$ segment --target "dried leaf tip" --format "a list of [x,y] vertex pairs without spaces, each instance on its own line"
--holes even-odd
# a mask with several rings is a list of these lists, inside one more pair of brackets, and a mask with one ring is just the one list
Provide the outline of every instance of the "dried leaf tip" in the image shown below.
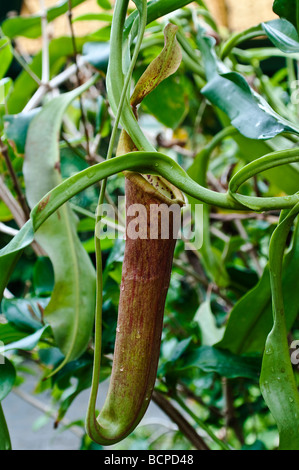
[[133,109],[136,109],[137,105],[141,103],[145,97],[151,93],[161,82],[176,72],[181,64],[182,58],[182,52],[177,40],[176,35],[178,28],[176,25],[169,23],[164,29],[164,47],[162,51],[156,59],[154,59],[140,78],[131,97],[131,105]]

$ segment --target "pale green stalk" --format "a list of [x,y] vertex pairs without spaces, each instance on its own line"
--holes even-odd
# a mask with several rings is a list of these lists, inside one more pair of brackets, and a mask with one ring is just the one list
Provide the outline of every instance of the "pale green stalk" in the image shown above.
[[244,31],[236,33],[230,36],[230,38],[226,41],[222,47],[220,55],[221,59],[224,60],[230,53],[234,47],[243,42],[250,39],[261,36],[265,36],[265,33],[261,25],[259,25],[250,28]]
[[[100,425],[95,421],[96,405],[96,400],[98,389],[100,376],[102,324],[102,310],[103,294],[102,287],[103,283],[102,270],[102,259],[100,235],[97,231],[102,218],[98,213],[96,219],[95,249],[97,272],[97,291],[96,300],[94,354],[93,376],[92,385],[87,414],[88,427],[96,434],[100,434]],[[107,155],[107,160],[111,159],[113,155],[113,150],[116,140],[118,127],[123,109],[127,93],[131,80],[133,71],[136,63],[143,38],[146,25],[146,13],[140,21],[140,29],[130,67],[123,86],[113,129],[109,144]],[[123,30],[123,25],[126,9],[127,11],[128,0],[121,2],[117,2],[114,14],[114,21],[112,25],[111,42],[115,45],[117,50],[122,50],[122,39],[119,32]],[[98,209],[103,204],[107,185],[107,177],[102,182],[98,204]],[[119,61],[122,58],[118,57]]]
[[279,450],[299,450],[299,396],[290,358],[290,351],[287,336],[288,333],[286,324],[284,302],[282,284],[283,260],[288,236],[294,221],[299,212],[299,203],[292,210],[286,213],[282,213],[279,223],[271,238],[269,254],[269,262],[271,285],[273,312],[273,327],[267,338],[263,360],[260,381],[261,390],[264,398],[275,420],[278,427],[280,439]]

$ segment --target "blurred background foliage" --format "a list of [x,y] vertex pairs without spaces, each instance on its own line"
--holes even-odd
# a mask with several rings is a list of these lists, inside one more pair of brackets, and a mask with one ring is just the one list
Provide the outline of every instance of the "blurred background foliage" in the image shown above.
[[[167,298],[159,368],[154,399],[169,417],[175,407],[186,421],[159,431],[159,423],[138,427],[132,435],[113,448],[120,449],[193,449],[198,444],[190,438],[190,427],[213,449],[221,449],[224,445],[237,449],[275,449],[278,442],[277,428],[259,390],[259,376],[264,343],[271,326],[271,302],[267,264],[269,241],[280,214],[233,214],[212,208],[205,221],[203,250],[185,249],[183,241],[177,243],[170,287]],[[37,371],[35,395],[49,390],[55,411],[55,426],[62,426],[70,406],[82,392],[90,387],[93,355],[92,341],[83,356],[68,364],[51,379],[43,380],[62,357],[50,330],[45,329],[43,314],[53,291],[54,279],[52,264],[46,254],[34,246],[27,249],[14,270],[1,306],[0,337],[10,351],[8,356],[16,371],[16,378],[9,372],[13,386],[18,387],[32,371]],[[78,99],[68,108],[60,135],[61,169],[65,178],[105,158],[111,132],[112,118],[105,87],[112,5],[108,0],[74,2],[73,19],[77,51],[74,50],[65,8],[57,13],[58,17],[48,28],[51,79],[64,73],[73,64],[76,53],[85,59],[80,67],[80,81],[86,81],[97,68],[101,79],[83,96],[83,113]],[[15,205],[3,197],[5,193],[17,200],[19,194],[11,175],[16,174],[22,191],[24,187],[22,168],[28,124],[36,112],[31,100],[39,86],[42,70],[42,43],[38,0],[1,2],[2,34],[12,40],[7,70],[0,78],[7,78],[6,102],[0,106],[0,124],[6,154],[12,163],[12,170],[8,166],[3,147],[0,167],[2,190],[0,204],[0,246],[4,246],[23,222]],[[174,158],[196,179],[200,179],[199,155],[212,144],[215,136],[229,123],[227,117],[208,102],[201,92],[201,81],[184,60],[178,72],[164,82],[141,104],[140,121],[146,133],[158,149]],[[297,113],[290,100],[290,75],[297,73],[286,55],[263,51],[270,41],[247,42],[230,60],[229,68],[242,74],[255,90],[292,119]],[[102,381],[109,377],[114,344],[124,242],[120,239],[103,241],[104,280]],[[230,176],[251,159],[267,153],[271,146],[268,142],[253,140],[233,133],[214,146],[207,176],[207,185],[222,192],[226,190]],[[198,17],[217,40],[228,37],[230,31],[238,31],[274,17],[271,0],[242,2],[233,0],[220,1],[208,0],[212,15],[208,22],[199,12]],[[94,186],[74,198],[70,203],[78,219],[77,234],[93,263],[95,213],[99,188]],[[295,232],[289,240],[290,257],[285,277],[286,296],[293,308],[290,320],[290,340],[299,338],[297,316],[298,310],[298,237]],[[293,173],[279,171],[257,177],[244,185],[244,195],[281,195],[295,184]],[[155,22],[149,27],[134,75],[135,81],[161,49],[163,43],[162,24]],[[124,177],[118,175],[108,179],[107,202],[117,205],[118,197],[124,195]],[[176,14],[191,45],[195,44],[191,10],[187,7]],[[77,74],[71,74],[54,89],[52,96],[77,87]],[[79,426],[82,434],[81,449],[101,449],[84,434],[84,415],[82,421],[68,424]],[[277,137],[272,144],[275,149],[290,143],[284,137]],[[6,10],[28,15],[29,21],[9,22],[18,17]],[[211,18],[216,19],[217,31],[211,29]],[[46,7],[58,6],[54,0],[45,2]],[[124,214],[120,213],[118,223],[122,228]],[[167,396],[167,405],[158,399]]]

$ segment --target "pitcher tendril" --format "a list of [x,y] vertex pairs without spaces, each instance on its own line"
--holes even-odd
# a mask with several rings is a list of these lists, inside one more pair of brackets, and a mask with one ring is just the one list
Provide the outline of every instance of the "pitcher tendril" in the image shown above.
[[[200,332],[178,342],[176,352],[187,351],[178,366],[180,372],[195,366],[203,373],[218,373],[223,380],[223,397],[226,401],[225,410],[210,406],[212,412],[233,429],[242,446],[245,442],[235,421],[233,395],[229,389],[230,364],[223,366],[222,356],[237,364],[236,377],[259,379],[249,366],[242,375],[243,364],[255,360],[255,354],[247,355],[249,338],[261,327],[265,336],[253,341],[252,352],[261,355],[260,397],[277,424],[280,450],[299,450],[299,394],[288,345],[289,322],[288,309],[296,312],[284,292],[285,284],[294,282],[288,271],[291,262],[298,265],[299,205],[298,169],[299,159],[299,135],[298,120],[291,94],[295,75],[292,53],[299,51],[299,2],[274,1],[273,10],[280,18],[225,37],[217,26],[203,1],[196,2],[200,9],[185,9],[192,2],[184,0],[132,0],[137,9],[129,14],[130,0],[116,0],[112,14],[101,14],[99,18],[111,18],[110,53],[106,78],[107,108],[113,115],[113,123],[105,161],[74,172],[64,180],[59,141],[64,116],[71,103],[96,84],[101,75],[95,74],[81,86],[48,100],[31,120],[24,112],[15,130],[17,145],[26,133],[22,178],[18,182],[21,158],[15,161],[13,188],[18,188],[18,199],[23,189],[30,209],[30,218],[0,252],[0,301],[25,248],[37,241],[51,260],[54,273],[54,287],[45,310],[39,305],[42,318],[25,318],[25,327],[34,330],[25,349],[42,341],[58,348],[62,356],[48,372],[47,378],[59,381],[65,369],[91,351],[94,326],[94,343],[91,388],[85,423],[85,431],[92,441],[104,446],[114,445],[131,434],[145,415],[153,394],[157,377],[166,300],[170,285],[179,225],[174,223],[176,215],[180,221],[188,198],[193,207],[197,201],[203,205],[203,226],[208,227],[213,209],[222,224],[208,234],[206,246],[193,248],[197,272],[180,260],[175,266],[206,286],[204,306],[208,308],[203,322],[201,306],[194,318]],[[109,178],[120,173],[124,176],[126,204],[125,245],[120,284],[116,332],[109,389],[102,408],[97,411],[97,400],[100,387],[103,329],[102,321],[105,280],[103,274],[102,243],[99,233],[103,218],[99,210],[95,219],[95,268],[77,233],[77,221],[68,202],[75,196],[101,182],[98,209],[104,205]],[[148,135],[141,119],[144,109],[157,92],[172,83],[175,90],[179,80],[183,80],[182,96],[171,96],[174,115],[192,85],[196,91],[191,100],[202,99],[202,106],[190,105],[190,118],[197,130],[201,128],[204,113],[215,110],[217,132],[203,147],[196,133],[191,150],[177,139],[169,143],[157,138],[158,151]],[[230,451],[229,433],[222,439],[201,416],[197,416],[180,395],[180,385],[187,398],[204,406],[193,391],[172,376],[166,367],[165,380],[158,383],[168,390],[168,399],[159,400],[168,416],[175,416],[180,431],[186,421],[172,405],[173,400],[218,448]],[[6,370],[0,365],[0,450],[11,450],[11,442],[1,402],[14,384],[13,366],[8,361]],[[239,220],[251,217],[261,218],[271,216],[276,226],[272,234],[267,229],[262,242],[248,236]],[[260,61],[275,54],[288,59],[285,71],[268,80],[263,80]],[[4,124],[10,81],[1,77],[1,140],[19,157]],[[238,285],[228,271],[229,252],[243,250],[245,271],[235,269],[250,280]],[[10,171],[0,179],[0,197],[17,221],[21,210],[5,181]],[[237,47],[245,41],[265,35],[276,48],[273,52],[242,50]],[[233,304],[228,323],[219,328],[212,313],[210,292],[218,293],[225,316]],[[269,237],[269,260],[258,282],[252,280],[260,264],[254,243],[262,247]],[[3,27],[7,35],[0,46],[9,65],[13,55],[7,37],[13,38],[18,22],[7,22]],[[267,321],[260,312],[250,318],[246,327],[249,299],[256,295],[269,317]],[[161,49],[154,57],[146,55],[147,66],[138,67],[148,41]],[[241,155],[247,162],[239,166],[225,148],[228,138],[239,146],[233,157]],[[21,321],[17,306],[16,325],[6,331],[3,349],[20,345],[9,339]],[[201,449],[208,449],[208,443],[200,443],[202,435],[190,433],[190,427],[186,438]],[[232,230],[226,233],[227,211],[236,218],[237,238]],[[218,181],[209,170],[210,161],[221,172],[225,164],[230,169]],[[45,87],[40,87],[30,99],[30,108],[48,93]],[[151,214],[154,205],[157,211],[158,229],[152,238]],[[182,14],[161,23],[157,20],[182,8]],[[59,84],[64,83],[71,75],[68,69],[59,75]],[[65,7],[65,3],[48,10],[50,18]],[[225,155],[220,164],[212,155],[216,148]],[[139,232],[144,236],[132,236],[137,211]],[[29,35],[34,36],[37,16],[31,18]],[[267,187],[261,177],[264,173],[274,176]],[[290,75],[278,94],[276,88],[285,77],[283,73]],[[185,155],[192,161],[186,172],[183,162]],[[239,341],[234,349],[225,350],[235,341],[237,331]],[[148,33],[147,26],[154,22],[153,38]],[[189,110],[183,109],[179,122],[183,122]],[[35,331],[32,321],[42,323],[42,328]],[[231,317],[238,326],[230,333]],[[90,216],[90,211],[80,207],[78,212]],[[285,169],[289,174],[288,185],[282,175]],[[165,207],[169,216],[165,223],[162,216]],[[66,118],[65,128],[76,126]],[[262,94],[252,84],[259,81]],[[26,291],[23,301],[33,301]],[[103,135],[95,133],[95,145]],[[220,243],[214,247],[212,243],[214,235]],[[7,151],[6,164],[13,168]],[[88,119],[87,113],[83,118],[85,131]],[[172,127],[180,134],[181,124]],[[73,144],[64,138],[71,151]],[[254,73],[253,83],[247,71]],[[58,422],[65,411],[60,409]],[[81,62],[78,55],[77,74]],[[145,211],[134,210],[141,205]],[[199,271],[203,267],[206,278]]]

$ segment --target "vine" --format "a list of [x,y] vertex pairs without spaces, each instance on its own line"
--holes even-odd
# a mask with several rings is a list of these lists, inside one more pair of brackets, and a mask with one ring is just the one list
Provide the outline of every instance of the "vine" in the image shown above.
[[[269,262],[273,308],[273,326],[266,343],[260,382],[263,396],[278,426],[281,449],[299,449],[298,435],[299,397],[289,355],[282,285],[283,262],[289,233],[299,212],[299,193],[274,197],[247,196],[239,192],[242,184],[264,171],[299,162],[298,147],[274,151],[254,160],[246,165],[230,179],[227,191],[223,193],[206,188],[202,177],[202,185],[192,179],[183,168],[170,157],[156,150],[146,137],[138,122],[137,106],[147,94],[165,78],[159,60],[150,66],[141,86],[137,86],[130,102],[132,77],[141,48],[147,24],[154,20],[190,3],[186,1],[134,0],[137,10],[127,18],[129,0],[117,0],[112,21],[110,58],[107,77],[108,99],[115,117],[113,128],[105,161],[94,165],[68,178],[52,189],[31,209],[30,218],[14,238],[0,252],[0,267],[5,269],[6,274],[1,283],[1,294],[23,250],[32,243],[37,232],[49,218],[74,196],[98,182],[102,182],[98,205],[103,205],[108,178],[124,171],[127,181],[128,195],[141,200],[149,194],[160,202],[183,204],[181,192],[204,204],[218,208],[243,212],[260,212],[281,211],[279,223],[272,236],[269,251]],[[148,307],[146,311],[148,322],[145,333],[152,328],[153,333],[146,338],[126,365],[130,368],[129,383],[121,379],[121,360],[119,350],[128,346],[128,337],[133,341],[127,329],[115,351],[113,375],[107,399],[101,412],[97,416],[96,403],[100,378],[102,331],[103,275],[101,242],[95,233],[96,283],[95,346],[92,385],[86,420],[86,428],[90,438],[103,445],[110,445],[123,439],[133,431],[144,415],[153,391],[159,349],[159,345],[166,292],[169,285],[170,271],[169,259],[173,256],[174,244],[162,245],[167,259],[161,273],[164,280],[162,296],[156,284],[152,287],[143,287],[139,295],[145,297],[148,305],[151,300],[158,305],[156,322],[150,323]],[[246,95],[251,105],[255,107],[254,94],[235,76],[225,77],[217,71],[218,63],[213,57],[211,41],[198,30],[197,41],[208,70],[207,83],[225,79],[230,87],[239,86],[242,99]],[[218,133],[200,155],[206,177],[209,157],[216,146],[226,138],[236,135],[242,126],[238,121],[238,115],[231,121],[237,125],[230,125]],[[198,82],[200,88],[206,84],[203,69],[197,64],[198,54],[179,30],[177,36],[187,63],[200,78]],[[232,36],[218,51],[222,61],[231,55],[235,46],[247,39],[265,34],[265,30],[259,25],[242,33]],[[153,189],[142,175],[149,175],[164,179],[167,188],[173,197],[173,201],[167,199],[159,190],[153,195]],[[285,119],[278,119],[274,112],[269,112],[276,125],[274,135],[285,132],[297,136],[296,128]],[[224,444],[193,414],[179,397],[175,396],[177,401],[222,449],[229,450],[228,445]],[[0,403],[0,420],[4,444],[4,448],[11,448]],[[138,364],[137,352],[146,372],[137,370],[144,380],[141,384],[136,383],[138,378],[132,364],[133,359]],[[123,128],[117,154],[113,159],[119,125]],[[75,94],[66,96],[65,105],[87,87],[81,87]],[[142,245],[139,252],[150,257],[147,245]],[[170,46],[163,60],[167,61],[174,52]],[[154,269],[163,259],[153,256]],[[150,345],[148,357],[143,357],[146,343]],[[131,316],[131,323],[138,329],[137,320]],[[259,112],[266,111],[260,102],[257,106]],[[99,214],[96,219],[96,226],[102,222]],[[137,302],[129,305],[133,310],[137,308]],[[212,20],[204,8],[202,14]],[[216,93],[206,95],[217,100]],[[127,324],[123,319],[122,325],[126,330]],[[123,408],[119,405],[124,395]],[[61,108],[60,125],[64,108]],[[228,104],[228,114],[233,113]],[[179,63],[180,56],[173,61]],[[176,70],[176,64],[172,70],[169,75]],[[135,396],[138,403],[134,408]]]

